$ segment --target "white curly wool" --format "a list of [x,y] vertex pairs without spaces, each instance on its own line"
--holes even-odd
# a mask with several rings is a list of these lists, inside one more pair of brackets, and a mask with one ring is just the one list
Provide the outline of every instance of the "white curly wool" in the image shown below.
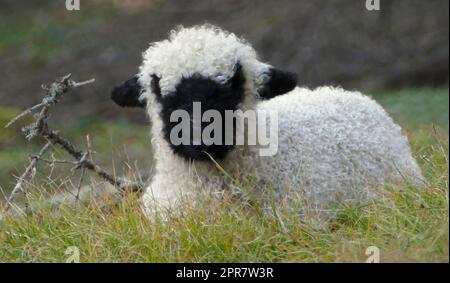
[[144,210],[150,217],[155,208],[174,208],[185,199],[194,200],[202,193],[209,194],[230,188],[227,178],[217,169],[213,162],[189,161],[176,155],[163,137],[163,123],[159,116],[161,108],[150,88],[152,73],[161,78],[160,83],[162,96],[173,91],[182,78],[198,73],[220,82],[232,77],[237,61],[241,64],[246,80],[244,101],[240,109],[278,110],[279,137],[279,148],[276,156],[260,157],[256,146],[236,146],[220,164],[230,174],[253,175],[281,193],[296,192],[301,196],[305,206],[321,209],[332,203],[353,200],[365,200],[376,188],[385,184],[401,182],[406,178],[421,179],[421,173],[412,155],[406,138],[400,128],[376,102],[358,93],[325,87],[312,90],[297,88],[289,93],[259,103],[257,90],[266,80],[266,74],[271,65],[259,61],[255,51],[248,43],[232,34],[212,26],[198,26],[191,28],[179,28],[171,33],[169,39],[152,44],[144,54],[144,60],[139,72],[139,81],[144,89],[143,95],[147,101],[147,110],[152,122],[151,136],[155,157],[155,174],[143,197]]
[[409,181],[417,185],[423,185],[420,169],[412,155],[407,139],[402,133],[401,129],[375,101],[357,92],[350,92],[337,88],[321,87],[314,90],[297,88],[289,93],[258,104],[258,110],[277,110],[279,122],[279,147],[278,154],[272,157],[263,157],[259,158],[260,174],[269,173],[271,181],[280,190],[292,190],[300,192],[302,197],[310,207],[320,209],[334,203],[366,200],[386,184],[394,184]]
[[159,82],[162,95],[175,90],[175,87],[183,77],[189,77],[196,73],[211,78],[217,82],[226,82],[234,73],[237,61],[244,66],[247,78],[252,80],[254,84],[258,87],[263,84],[266,78],[265,75],[270,66],[257,60],[257,55],[254,49],[244,40],[235,36],[234,34],[226,32],[214,26],[208,25],[203,25],[190,28],[181,27],[172,31],[168,40],[153,43],[143,54],[143,63],[140,68],[139,79],[141,86],[149,88],[151,80],[149,74],[153,74],[161,78]]

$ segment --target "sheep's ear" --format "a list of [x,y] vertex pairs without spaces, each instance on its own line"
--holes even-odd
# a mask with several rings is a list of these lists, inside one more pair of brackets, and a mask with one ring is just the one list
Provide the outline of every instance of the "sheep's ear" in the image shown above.
[[294,89],[297,85],[297,74],[293,73],[294,72],[283,71],[275,68],[271,68],[269,72],[269,79],[262,88],[259,92],[260,97],[263,99],[269,99],[279,95],[284,94]]
[[111,93],[111,99],[117,104],[122,107],[136,107],[145,108],[146,104],[145,98],[141,98],[140,95],[142,91],[142,87],[140,85],[138,81],[138,76],[136,75],[128,80],[114,87]]

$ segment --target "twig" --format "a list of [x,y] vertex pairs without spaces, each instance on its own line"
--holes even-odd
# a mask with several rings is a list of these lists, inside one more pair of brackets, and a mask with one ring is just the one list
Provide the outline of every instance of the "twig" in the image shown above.
[[[48,114],[50,107],[55,105],[63,95],[71,89],[89,84],[95,81],[94,79],[81,82],[75,82],[70,79],[71,75],[69,74],[54,82],[48,86],[42,86],[43,89],[47,91],[46,95],[42,100],[42,102],[27,109],[12,119],[5,127],[9,127],[23,117],[39,109],[39,113],[35,116],[36,121],[21,130],[29,141],[36,136],[40,136],[46,139],[47,143],[36,156],[32,156],[30,163],[16,184],[9,197],[5,208],[5,212],[9,210],[13,204],[14,197],[18,192],[23,191],[23,184],[33,171],[36,165],[39,160],[50,164],[61,163],[73,164],[77,166],[73,169],[80,169],[82,170],[78,186],[77,199],[79,196],[86,169],[91,170],[101,178],[122,190],[130,189],[134,191],[140,192],[143,187],[141,183],[118,178],[110,174],[101,167],[92,161],[92,150],[89,135],[87,138],[88,152],[81,151],[67,139],[59,135],[58,131],[53,130],[49,128],[47,121]],[[55,160],[47,160],[43,158],[47,151],[50,149],[51,145],[57,145],[73,157],[77,161]]]
[[13,124],[18,120],[34,111],[44,106],[44,103],[40,103],[32,107],[27,109],[18,115],[5,125],[5,128],[7,128],[11,126]]
[[70,86],[74,87],[78,87],[88,84],[95,82],[95,79],[91,79],[83,82],[73,82],[72,80],[72,85]]
[[80,194],[82,185],[86,171],[86,168],[82,168],[80,178],[78,184],[76,198],[77,201],[81,200],[80,199]]
[[80,163],[76,161],[64,160],[56,160],[58,159],[49,160],[44,158],[40,158],[40,162],[41,161],[45,163],[50,164],[50,166],[54,166],[54,164],[68,164],[77,165]]
[[86,168],[96,173],[98,176],[107,181],[111,184],[121,189],[121,190],[130,189],[133,191],[140,192],[142,189],[142,184],[135,182],[126,180],[121,178],[117,178],[108,173],[108,172],[98,165],[97,165],[90,160],[82,157],[86,154],[84,152],[78,149],[68,140],[62,137],[55,131],[50,131],[46,126],[43,130],[42,135],[54,144],[58,145],[71,155],[82,163],[80,167]]
[[39,159],[51,149],[51,143],[47,142],[44,147],[40,150],[39,154],[31,158],[30,164],[29,164],[24,172],[19,178],[8,199],[6,205],[3,212],[8,212],[11,207],[15,197],[19,192],[25,192],[24,188],[23,187],[24,182],[27,180],[35,169],[37,163]]
[[90,137],[89,135],[86,135],[86,139],[88,152],[89,158],[91,160],[93,160],[92,154],[93,154],[92,146],[91,142]]

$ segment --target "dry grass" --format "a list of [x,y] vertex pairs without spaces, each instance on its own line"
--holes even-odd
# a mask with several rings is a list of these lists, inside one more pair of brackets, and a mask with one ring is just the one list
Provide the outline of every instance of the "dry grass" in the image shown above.
[[[26,217],[6,217],[1,224],[0,235],[0,262],[64,262],[68,256],[64,253],[68,247],[75,246],[79,248],[81,262],[321,262],[364,262],[367,257],[365,253],[367,246],[379,247],[382,262],[449,262],[449,239],[448,138],[443,136],[437,137],[433,130],[428,128],[411,134],[411,139],[429,185],[426,189],[405,186],[401,191],[388,190],[383,198],[364,206],[344,205],[336,218],[327,229],[318,229],[311,225],[302,224],[297,213],[282,209],[280,215],[255,213],[259,209],[244,209],[237,202],[227,201],[215,206],[205,206],[185,209],[182,216],[174,216],[164,220],[157,218],[151,223],[143,216],[138,204],[138,197],[134,194],[128,194],[119,206],[110,205],[108,211],[98,205],[93,204],[74,207],[64,207],[56,212],[49,207],[36,209]],[[38,203],[42,196],[34,195],[33,202]]]

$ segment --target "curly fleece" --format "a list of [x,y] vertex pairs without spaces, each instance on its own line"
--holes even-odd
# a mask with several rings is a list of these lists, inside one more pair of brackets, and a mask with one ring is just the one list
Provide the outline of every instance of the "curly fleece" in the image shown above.
[[272,157],[261,157],[259,164],[261,168],[260,172],[277,172],[271,176],[271,182],[279,184],[278,189],[300,190],[304,200],[312,207],[318,209],[326,207],[331,203],[365,200],[376,195],[378,189],[387,184],[397,184],[406,180],[418,185],[423,184],[421,172],[411,152],[407,138],[402,134],[402,130],[391,118],[380,105],[370,98],[357,92],[350,92],[339,88],[321,87],[314,90],[297,88],[289,93],[259,104],[258,109],[266,110],[277,109],[279,122],[279,147],[278,154]]
[[257,146],[236,146],[221,163],[225,170],[232,173],[253,175],[269,184],[281,194],[289,191],[299,193],[306,207],[322,209],[332,203],[354,200],[366,200],[377,187],[389,183],[396,183],[407,178],[421,180],[420,170],[412,156],[407,139],[385,111],[373,100],[356,92],[349,92],[338,88],[323,87],[313,90],[297,88],[289,93],[261,102],[258,98],[258,90],[267,80],[267,73],[271,66],[258,60],[257,54],[250,44],[232,34],[210,25],[203,25],[190,28],[180,27],[170,33],[169,39],[152,44],[143,55],[144,59],[140,68],[139,81],[144,90],[142,94],[147,101],[147,111],[152,120],[151,138],[155,154],[155,174],[143,197],[144,211],[151,216],[154,208],[174,208],[186,197],[193,201],[202,193],[209,194],[231,188],[227,180],[211,161],[189,161],[176,155],[162,135],[163,124],[159,116],[161,108],[151,89],[152,74],[160,78],[161,95],[166,95],[174,90],[183,77],[189,77],[196,73],[219,82],[227,81],[233,74],[239,61],[245,76],[245,97],[239,109],[258,109],[278,112],[279,134],[279,151],[274,157],[259,157]]

